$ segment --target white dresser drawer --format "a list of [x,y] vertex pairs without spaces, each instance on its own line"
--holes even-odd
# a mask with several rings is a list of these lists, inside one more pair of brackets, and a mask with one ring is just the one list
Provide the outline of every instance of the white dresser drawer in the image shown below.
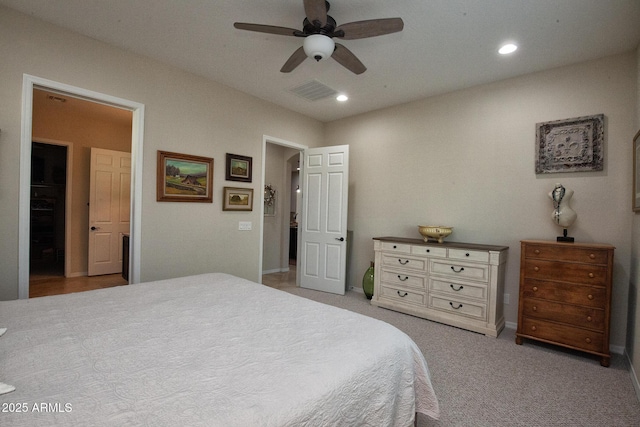
[[477,299],[483,302],[487,302],[487,286],[480,284],[474,284],[469,282],[459,283],[452,281],[448,281],[430,278],[429,281],[429,292],[437,292],[446,295],[450,298],[454,298],[458,296]]
[[390,251],[409,254],[411,253],[411,246],[410,244],[406,244],[391,242],[382,242],[382,250],[385,251]]
[[440,257],[445,258],[447,255],[447,249],[443,247],[427,246],[413,245],[411,248],[411,253],[415,255],[427,256]]
[[431,274],[443,275],[448,277],[462,279],[469,279],[478,281],[487,282],[489,275],[489,266],[481,264],[460,263],[450,262],[446,260],[431,260],[430,263],[429,270]]
[[406,289],[399,287],[395,287],[382,284],[380,288],[381,288],[381,293],[380,297],[390,300],[403,303],[420,305],[424,307],[426,304],[426,294],[421,292],[417,292]]
[[417,289],[426,290],[426,276],[417,274],[412,274],[409,272],[400,272],[383,269],[382,272],[381,281],[385,284],[393,286],[397,286],[417,288]]
[[461,260],[465,260],[477,262],[489,263],[489,253],[484,251],[480,251],[461,249],[456,249],[450,248],[448,256],[450,259]]
[[430,295],[429,300],[429,307],[435,309],[448,312],[449,313],[453,313],[458,315],[471,317],[475,319],[482,320],[486,320],[486,306],[483,304],[470,303],[466,301],[457,301],[452,299],[448,299],[435,295]]
[[407,257],[402,254],[398,254],[382,253],[382,262],[383,266],[388,267],[399,268],[403,270],[408,269],[423,271],[426,271],[427,265],[427,260],[413,257]]

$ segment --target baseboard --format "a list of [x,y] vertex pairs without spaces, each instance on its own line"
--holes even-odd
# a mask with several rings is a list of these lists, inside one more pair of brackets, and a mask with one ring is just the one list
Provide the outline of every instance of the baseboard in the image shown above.
[[505,322],[505,328],[507,329],[511,329],[516,330],[517,328],[517,322]]
[[69,278],[77,277],[81,277],[88,276],[88,272],[74,272],[76,273],[72,273],[67,276]]
[[629,355],[625,350],[624,355],[626,356],[629,367],[629,371],[631,379],[636,395],[637,400],[640,402],[640,384],[637,373],[635,371],[630,357],[629,356]]
[[279,273],[289,272],[289,268],[287,267],[285,268],[276,269],[268,270],[263,270],[262,274],[264,275],[268,274]]

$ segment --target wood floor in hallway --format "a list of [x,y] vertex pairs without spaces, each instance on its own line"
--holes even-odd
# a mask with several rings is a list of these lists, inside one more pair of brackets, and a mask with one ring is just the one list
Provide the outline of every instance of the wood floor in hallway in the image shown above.
[[71,293],[127,285],[128,283],[119,272],[118,274],[95,276],[90,277],[86,276],[67,278],[63,276],[31,276],[29,287],[29,298]]

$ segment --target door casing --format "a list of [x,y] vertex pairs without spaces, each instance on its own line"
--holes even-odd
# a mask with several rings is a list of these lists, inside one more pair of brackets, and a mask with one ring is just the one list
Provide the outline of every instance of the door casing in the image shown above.
[[132,139],[131,144],[132,166],[131,199],[130,264],[130,283],[140,283],[140,273],[142,190],[142,173],[144,129],[144,104],[30,75],[23,74],[21,130],[20,165],[19,211],[18,240],[18,298],[26,300],[29,296],[29,224],[32,128],[33,100],[33,88],[56,91],[95,102],[101,103],[131,111],[132,115]]

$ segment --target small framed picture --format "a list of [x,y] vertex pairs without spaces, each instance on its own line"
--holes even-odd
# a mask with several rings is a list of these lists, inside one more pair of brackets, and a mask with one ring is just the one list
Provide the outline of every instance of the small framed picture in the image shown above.
[[253,207],[253,189],[247,188],[224,187],[223,206],[223,211],[252,211]]
[[635,135],[633,139],[633,183],[632,206],[634,212],[640,212],[640,129]]
[[250,157],[227,153],[226,156],[226,170],[225,179],[231,181],[252,182],[252,158]]
[[214,158],[203,157],[163,151],[158,151],[157,166],[157,201],[190,202],[199,202],[212,203],[213,175]]

